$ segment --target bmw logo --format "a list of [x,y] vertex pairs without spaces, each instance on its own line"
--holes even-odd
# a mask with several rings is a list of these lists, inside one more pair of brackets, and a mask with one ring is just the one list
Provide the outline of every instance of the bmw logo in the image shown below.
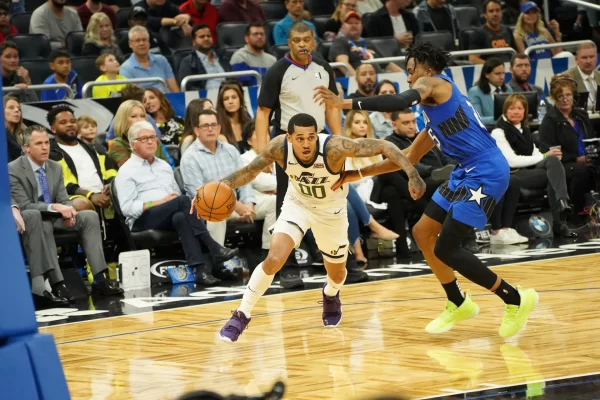
[[541,216],[535,215],[530,217],[529,222],[530,227],[532,228],[534,232],[544,235],[548,234],[550,231],[550,225],[548,221],[543,217]]

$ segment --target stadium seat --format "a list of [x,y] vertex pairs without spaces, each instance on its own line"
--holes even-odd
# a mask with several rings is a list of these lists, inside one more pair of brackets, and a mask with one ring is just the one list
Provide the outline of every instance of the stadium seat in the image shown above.
[[362,20],[363,32],[362,36],[367,37],[371,36],[370,35],[370,33],[368,31],[367,27],[369,23],[370,17],[371,17],[373,13],[366,13],[362,15]]
[[192,38],[190,37],[185,37],[181,29],[173,29],[169,27],[163,27],[160,32],[161,39],[167,44],[167,46],[174,51],[188,49],[193,49]]
[[287,11],[282,1],[268,1],[259,4],[263,11],[267,20],[279,20],[285,17]]
[[462,50],[469,50],[470,46],[470,44],[472,41],[477,31],[477,28],[468,28],[466,29],[462,29],[459,33],[459,49]]
[[180,165],[179,164],[180,158],[179,146],[174,144],[167,144],[163,147],[165,147],[165,149],[169,155],[174,161],[176,166]]
[[129,37],[128,36],[129,29],[128,28],[125,28],[121,29],[117,29],[114,31],[114,35],[116,39],[116,42],[119,43],[125,38]]
[[176,182],[179,187],[179,188],[183,195],[184,193],[185,195],[185,187],[184,182],[181,171],[179,166],[174,169],[174,177]]
[[180,64],[183,58],[184,58],[191,53],[191,50],[187,49],[188,50],[183,49],[185,50],[179,50],[173,53],[172,57],[173,59],[174,68],[174,72],[177,73]]
[[226,60],[228,64],[229,63],[233,55],[239,48],[234,47],[231,47],[223,49],[222,54],[225,62]]
[[160,247],[169,246],[180,241],[175,231],[153,230],[155,229],[138,232],[131,232],[121,209],[115,184],[115,180],[113,180],[110,185],[110,198],[115,210],[116,215],[119,221],[128,244],[129,250],[148,249],[155,247]]
[[101,132],[97,134],[95,142],[96,143],[106,147],[107,145],[106,141],[107,133],[108,132]]
[[443,30],[445,31],[430,32],[426,32],[420,33],[415,37],[415,43],[419,43],[430,42],[442,48],[447,51],[455,51],[455,45],[453,37],[451,32]]
[[244,36],[246,28],[249,24],[246,22],[235,22],[229,23],[222,23],[218,24],[216,29],[217,33],[217,48],[223,49],[227,47],[235,47],[239,48],[245,46]]
[[27,12],[32,12],[37,8],[46,2],[44,1],[46,0],[25,0],[25,10],[29,11]]
[[332,45],[332,42],[321,42],[317,47],[317,51],[322,57],[325,61],[330,62],[329,57],[329,52]]
[[366,39],[368,44],[372,45],[372,47],[380,53],[382,57],[391,57],[398,56],[400,51],[399,45],[397,41],[394,37],[381,37],[377,38],[370,38]]
[[100,74],[96,67],[95,62],[97,56],[87,56],[85,57],[72,57],[71,62],[73,71],[76,71],[81,81],[82,85],[88,82],[96,80]]
[[271,54],[277,58],[278,59],[279,59],[285,56],[290,50],[288,45],[280,45],[276,46],[273,46],[271,50]]
[[265,22],[265,33],[267,45],[270,48],[274,46],[274,40],[272,32],[274,27],[278,21],[279,20],[269,20]]
[[45,61],[35,60],[21,60],[20,65],[26,69],[29,73],[31,81],[33,85],[42,84],[53,72],[50,68],[49,63]]
[[10,23],[15,26],[18,32],[23,33],[28,33],[29,31],[30,21],[32,13],[18,13],[11,16]]
[[116,25],[115,29],[124,29],[129,27],[128,23],[128,19],[130,11],[131,11],[131,7],[127,8],[121,8],[117,11],[116,16]]
[[20,60],[35,59],[42,59],[46,60],[50,54],[51,48],[49,39],[44,34],[17,34],[15,35],[8,36],[7,40],[11,41],[17,45]]
[[336,8],[333,0],[304,0],[304,7],[313,15],[332,15]]
[[67,34],[65,39],[66,47],[69,53],[73,56],[81,56],[82,54],[86,31],[72,31]]
[[468,5],[463,6],[459,6],[455,7],[456,12],[459,23],[461,29],[472,28],[480,26],[481,24],[480,14],[478,8]]
[[482,4],[483,3],[479,0],[454,0],[452,4],[456,7],[455,8],[463,6],[472,6],[476,8],[478,11]]
[[313,17],[311,21],[315,26],[317,30],[317,35],[319,38],[323,38],[324,36],[325,31],[327,22],[328,22],[331,17],[331,15],[320,15],[318,16],[313,16]]

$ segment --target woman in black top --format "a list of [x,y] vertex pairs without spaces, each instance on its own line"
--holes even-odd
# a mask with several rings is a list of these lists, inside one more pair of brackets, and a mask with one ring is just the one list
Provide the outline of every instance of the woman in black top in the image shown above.
[[176,116],[172,107],[162,92],[156,88],[147,88],[143,98],[143,103],[147,113],[153,117],[161,133],[161,142],[166,145],[174,144],[179,145],[184,129],[184,120],[180,117]]
[[9,162],[13,161],[22,155],[22,138],[21,134],[26,126],[23,125],[21,105],[18,99],[9,95],[4,97],[4,108],[5,126],[7,134],[7,139],[8,161]]
[[108,16],[105,13],[99,12],[92,15],[89,22],[86,32],[83,49],[82,50],[82,55],[87,56],[97,56],[103,53],[110,53],[116,55],[120,60],[123,55],[113,35],[113,29],[112,24]]
[[242,134],[243,128],[251,119],[246,109],[244,92],[240,83],[235,81],[226,81],[221,84],[216,106],[216,110],[221,128],[220,140],[224,140],[229,143],[239,148],[239,144],[242,140]]

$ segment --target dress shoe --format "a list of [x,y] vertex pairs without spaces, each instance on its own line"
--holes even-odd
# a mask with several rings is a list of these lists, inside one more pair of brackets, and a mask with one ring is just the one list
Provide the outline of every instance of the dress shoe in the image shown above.
[[220,264],[220,266],[217,266],[213,267],[212,271],[212,275],[218,279],[222,280],[223,281],[232,281],[236,279],[236,276],[227,268],[222,265],[224,264]]
[[345,283],[352,283],[365,282],[369,280],[369,275],[364,271],[360,269],[358,265],[355,256],[349,253],[346,265],[347,276],[346,277]]
[[562,199],[558,200],[557,205],[557,211],[559,212],[560,220],[562,221],[566,221],[569,216],[573,214],[573,209],[572,207],[567,200],[568,199]]
[[64,298],[55,297],[53,294],[45,290],[42,295],[32,294],[34,302],[35,309],[38,310],[49,309],[54,308],[69,307],[69,302]]
[[559,221],[561,222],[554,223],[553,226],[553,231],[555,235],[564,238],[572,238],[577,237],[577,234],[571,230],[566,222],[565,222]]
[[196,274],[196,278],[195,283],[205,287],[216,286],[220,284],[221,280],[215,277],[211,274],[205,271],[197,271]]
[[216,264],[222,263],[231,259],[239,254],[239,249],[237,248],[232,249],[224,247],[222,247],[217,254],[212,254],[212,256]]
[[71,303],[75,302],[76,298],[70,293],[64,283],[64,281],[52,286],[52,294],[57,297],[66,299],[67,301]]
[[280,284],[283,288],[287,289],[302,288],[304,287],[304,282],[300,277],[299,270],[296,268],[284,267],[279,273],[279,278]]
[[104,296],[119,295],[123,293],[123,289],[119,287],[119,283],[117,281],[105,279],[100,282],[92,284],[92,293]]

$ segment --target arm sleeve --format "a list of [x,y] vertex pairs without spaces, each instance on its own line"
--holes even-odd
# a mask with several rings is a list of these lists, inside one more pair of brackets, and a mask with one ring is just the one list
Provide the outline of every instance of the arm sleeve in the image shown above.
[[143,211],[143,202],[138,199],[138,195],[136,182],[125,173],[125,175],[122,170],[115,179],[115,184],[119,198],[120,207],[124,216],[136,219],[142,215]]
[[498,128],[492,131],[492,136],[496,141],[496,143],[502,152],[511,168],[525,168],[536,164],[543,159],[543,155],[538,150],[536,154],[537,147],[536,149],[534,145],[534,151],[531,156],[521,156],[516,154],[507,140],[504,131]]
[[397,95],[383,95],[371,97],[361,97],[352,99],[352,109],[357,110],[388,112],[392,112],[408,108],[421,102],[421,97],[419,92],[413,88]]
[[182,158],[180,166],[181,170],[182,177],[184,182],[185,193],[188,197],[192,198],[195,196],[197,188],[204,185],[206,183],[204,178],[202,174],[202,169],[201,167],[192,156],[187,156]]

